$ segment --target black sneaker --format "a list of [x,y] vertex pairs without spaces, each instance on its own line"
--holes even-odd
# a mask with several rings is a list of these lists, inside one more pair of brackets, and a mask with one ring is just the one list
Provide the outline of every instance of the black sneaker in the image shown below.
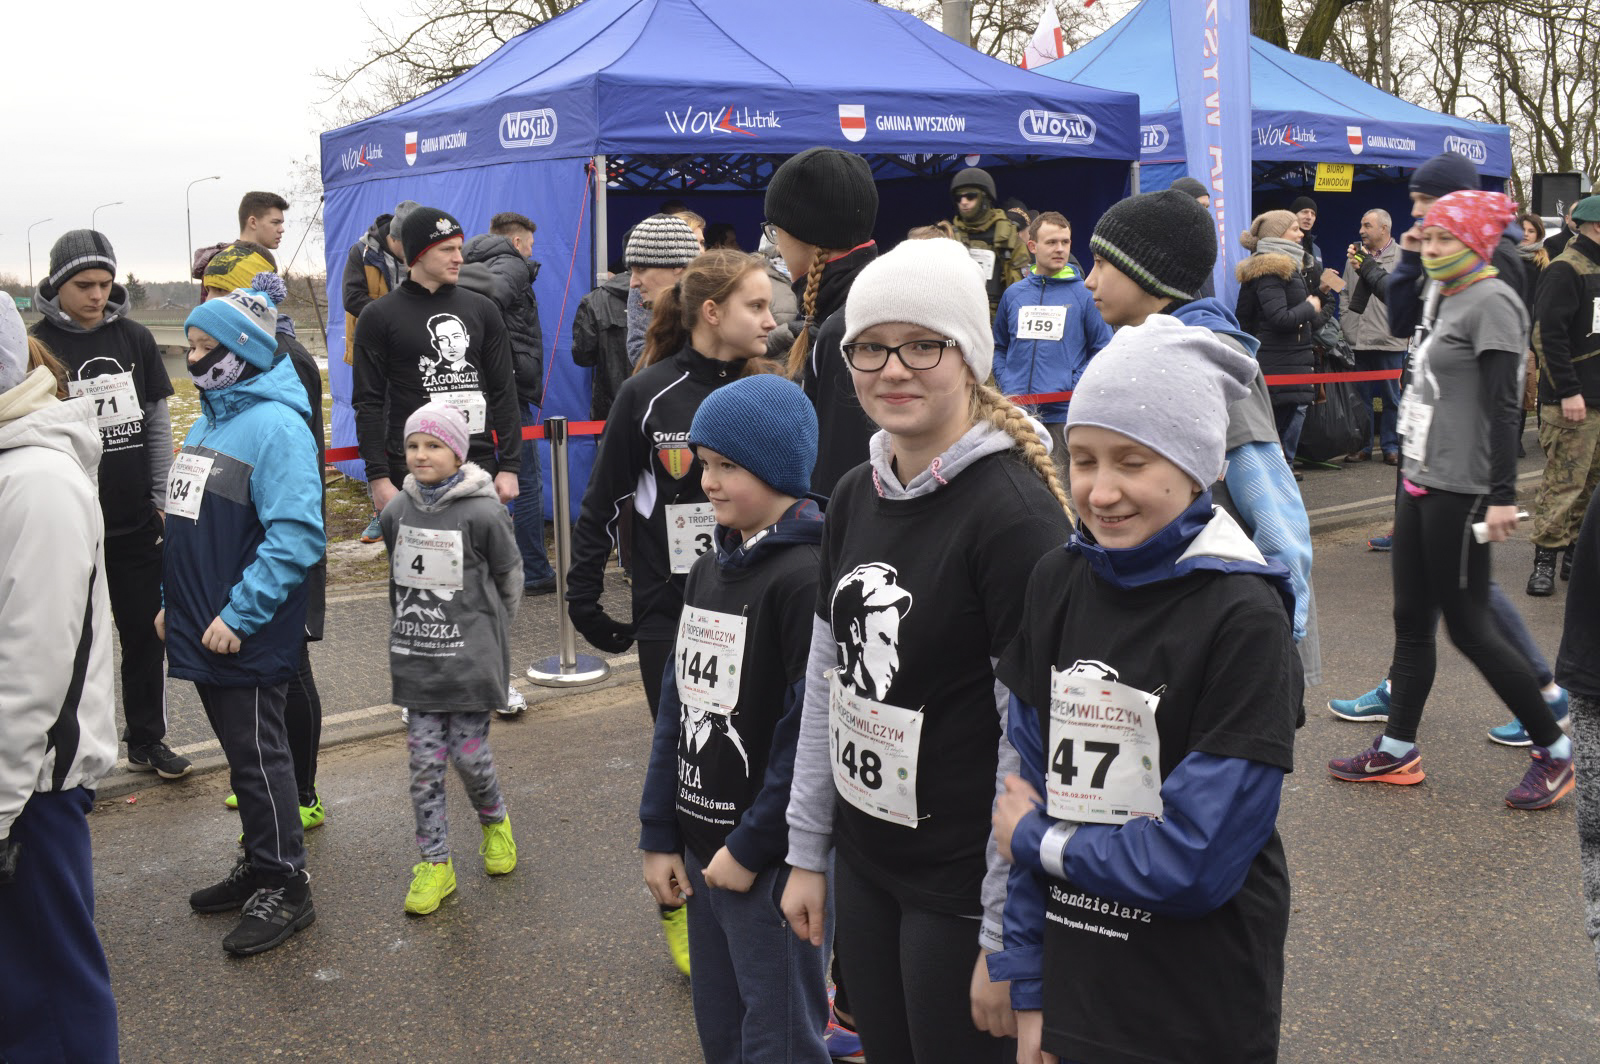
[[258,888],[245,904],[242,919],[224,939],[222,944],[225,951],[237,956],[252,955],[272,949],[281,944],[296,932],[314,922],[315,914],[309,890],[309,875],[303,871],[286,885]]
[[228,874],[220,883],[191,893],[189,902],[193,911],[205,913],[239,910],[260,886],[247,859],[241,856]]
[[188,759],[176,754],[162,741],[147,745],[128,747],[128,761],[131,768],[141,771],[155,771],[161,778],[172,780],[184,777],[192,771],[192,764]]

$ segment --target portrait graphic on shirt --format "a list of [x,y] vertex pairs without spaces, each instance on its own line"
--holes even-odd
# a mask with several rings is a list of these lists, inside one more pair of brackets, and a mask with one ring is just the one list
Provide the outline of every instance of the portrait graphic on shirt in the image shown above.
[[464,322],[454,314],[442,313],[430,317],[427,322],[429,353],[419,358],[419,368],[424,380],[424,386],[432,390],[433,379],[443,374],[459,374],[473,372],[473,367],[466,361],[471,338]]
[[912,594],[898,584],[898,571],[884,563],[866,563],[855,568],[841,579],[836,586],[831,605],[832,625],[839,651],[839,676],[842,683],[857,694],[876,701],[888,701],[888,693],[900,666],[898,643],[901,621],[912,607]]
[[729,823],[724,806],[731,807],[731,799],[744,791],[750,776],[749,756],[733,715],[717,713],[683,702],[680,709],[679,776],[681,786],[699,796],[688,811],[693,815],[714,822]]

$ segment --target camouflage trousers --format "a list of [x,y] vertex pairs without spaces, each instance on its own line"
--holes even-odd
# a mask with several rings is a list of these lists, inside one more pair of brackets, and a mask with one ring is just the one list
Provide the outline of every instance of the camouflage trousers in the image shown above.
[[1572,422],[1563,417],[1559,403],[1541,405],[1540,445],[1547,461],[1533,513],[1532,540],[1537,547],[1564,548],[1576,542],[1584,514],[1600,476],[1600,412],[1590,407],[1583,422]]

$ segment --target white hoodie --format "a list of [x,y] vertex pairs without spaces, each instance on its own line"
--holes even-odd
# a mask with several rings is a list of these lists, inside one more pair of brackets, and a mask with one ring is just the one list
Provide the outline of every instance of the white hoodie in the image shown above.
[[5,839],[32,793],[94,786],[115,763],[117,745],[112,672],[111,616],[103,563],[103,528],[96,483],[101,443],[91,402],[83,397],[60,402],[54,398],[55,380],[42,366],[0,397],[0,839]]

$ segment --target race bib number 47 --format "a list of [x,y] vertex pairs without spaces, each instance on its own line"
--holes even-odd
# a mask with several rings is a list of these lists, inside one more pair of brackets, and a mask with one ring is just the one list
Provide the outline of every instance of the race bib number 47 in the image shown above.
[[917,766],[923,713],[872,701],[848,691],[841,683],[837,670],[830,674],[830,750],[835,787],[842,798],[866,814],[910,828],[918,827]]
[[1161,817],[1164,808],[1160,791],[1160,744],[1156,723],[1156,697],[1114,681],[1064,673],[1052,668],[1048,760],[1045,773],[1048,815],[1071,822],[1119,824],[1137,816]]

